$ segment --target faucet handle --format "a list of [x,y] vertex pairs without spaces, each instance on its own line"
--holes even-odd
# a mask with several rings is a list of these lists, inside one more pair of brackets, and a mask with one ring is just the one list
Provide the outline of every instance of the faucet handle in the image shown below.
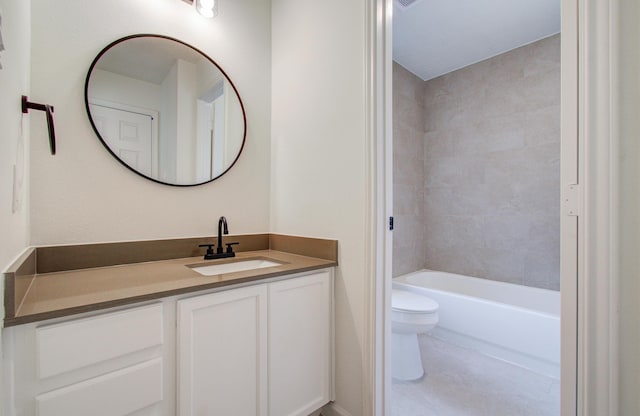
[[225,243],[226,247],[227,245],[226,252],[229,253],[234,253],[233,250],[232,246],[235,245],[239,245],[239,242],[233,242],[229,243]]
[[208,247],[205,254],[204,258],[205,260],[210,259],[212,259],[216,258],[214,256],[213,246],[214,248],[215,244],[200,244],[199,247]]

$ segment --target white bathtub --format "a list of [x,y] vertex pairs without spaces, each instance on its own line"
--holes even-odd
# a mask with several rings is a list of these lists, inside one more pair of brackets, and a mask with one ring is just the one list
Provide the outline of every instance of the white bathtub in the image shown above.
[[432,335],[453,343],[474,349],[486,354],[559,379],[560,365],[560,292],[435,271],[422,270],[393,279],[393,288],[407,290],[423,294],[439,303],[439,322]]

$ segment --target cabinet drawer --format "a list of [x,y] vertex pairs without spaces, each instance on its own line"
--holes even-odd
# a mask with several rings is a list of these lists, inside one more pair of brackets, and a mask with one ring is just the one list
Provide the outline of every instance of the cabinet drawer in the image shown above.
[[163,320],[162,305],[158,304],[106,314],[38,328],[36,330],[36,348],[38,375],[41,379],[77,369],[162,344],[163,340]]
[[42,416],[124,416],[162,401],[163,382],[162,377],[162,362],[159,358],[110,373],[63,388],[42,394],[36,397],[37,415]]

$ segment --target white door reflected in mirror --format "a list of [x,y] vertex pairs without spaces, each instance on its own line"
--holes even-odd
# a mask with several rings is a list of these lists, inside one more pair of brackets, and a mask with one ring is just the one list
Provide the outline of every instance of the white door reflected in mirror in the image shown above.
[[117,156],[128,165],[147,176],[157,175],[157,150],[154,158],[154,149],[157,149],[157,129],[153,127],[158,121],[151,115],[115,107],[118,105],[110,106],[105,103],[101,104],[93,103],[90,106],[95,126],[103,139]]

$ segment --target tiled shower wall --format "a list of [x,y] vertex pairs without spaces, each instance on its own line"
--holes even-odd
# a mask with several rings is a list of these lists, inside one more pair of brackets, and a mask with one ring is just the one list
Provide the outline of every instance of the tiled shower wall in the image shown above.
[[[560,140],[560,36],[556,35],[426,82],[420,83],[406,75],[397,64],[394,69],[399,75],[394,77],[394,103],[403,101],[398,95],[408,96],[409,85],[416,85],[416,94],[423,94],[423,105],[419,107],[423,120],[423,172],[416,168],[413,158],[404,159],[407,154],[420,151],[420,146],[404,136],[409,118],[401,103],[394,110],[394,142],[395,208],[399,231],[394,238],[394,272],[398,274],[424,267],[431,269],[555,290],[559,290],[559,222],[560,205],[559,172]],[[401,189],[408,184],[407,175],[414,175],[414,181],[422,178],[424,189],[412,197]],[[421,261],[403,247],[410,241],[425,253]],[[421,226],[412,222],[402,226],[402,213],[409,211],[410,221],[424,220]],[[414,207],[413,200],[424,197],[422,207]]]
[[426,240],[424,233],[425,220],[424,151],[425,147],[424,132],[425,111],[424,106],[424,81],[394,62],[393,71],[393,129],[394,147],[393,158],[394,210],[395,226],[393,240],[393,275],[397,276],[424,268],[425,264]]

